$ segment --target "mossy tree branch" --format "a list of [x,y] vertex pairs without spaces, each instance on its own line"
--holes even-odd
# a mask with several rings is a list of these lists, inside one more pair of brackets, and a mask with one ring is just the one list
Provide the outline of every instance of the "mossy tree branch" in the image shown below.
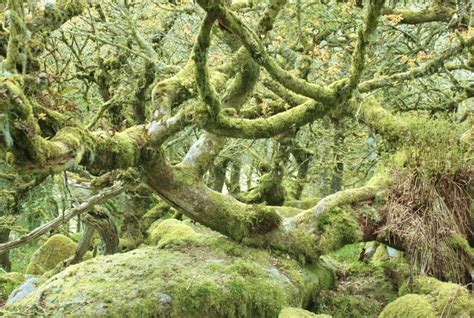
[[456,8],[452,6],[446,6],[436,5],[434,6],[430,6],[424,9],[420,10],[399,9],[395,9],[385,8],[383,12],[384,15],[398,15],[402,18],[398,23],[405,24],[419,24],[433,22],[449,22],[453,16],[456,12]]
[[318,204],[313,208],[311,210],[314,214],[316,220],[320,218],[332,208],[345,205],[349,205],[360,202],[367,201],[374,199],[379,192],[388,189],[390,183],[390,179],[386,173],[381,172],[373,177],[365,186],[358,188],[343,190],[327,196],[318,202]]
[[84,10],[86,6],[86,0],[60,0],[55,2],[54,6],[46,8],[41,14],[35,15],[34,19],[28,21],[27,26],[30,31],[34,34],[45,33],[49,33],[57,29],[72,18],[81,14]]
[[32,113],[32,107],[28,99],[23,93],[20,83],[13,78],[9,79],[1,78],[1,86],[5,91],[6,97],[0,100],[0,108],[6,122],[6,129],[0,133],[0,150],[3,154],[10,153],[14,156],[14,163],[25,171],[47,172],[67,170],[80,164],[95,172],[107,171],[115,169],[122,169],[139,165],[142,149],[149,143],[154,145],[159,144],[190,123],[186,113],[186,109],[180,112],[175,116],[159,122],[153,122],[147,126],[137,125],[115,134],[103,131],[89,131],[76,126],[62,128],[52,139],[47,139],[41,136],[37,122]]
[[365,64],[367,47],[369,44],[371,35],[377,27],[378,23],[378,19],[381,13],[385,0],[372,0],[369,1],[363,26],[358,30],[358,40],[352,58],[352,63],[350,71],[349,80],[349,86],[353,89],[357,86],[362,76]]
[[366,93],[381,88],[393,85],[397,83],[422,77],[432,75],[441,69],[446,61],[462,52],[467,48],[474,46],[474,35],[466,39],[461,40],[459,44],[450,48],[435,58],[417,67],[405,72],[382,76],[369,80],[363,82],[359,84],[358,89],[361,92]]
[[29,20],[25,20],[25,18],[21,1],[12,0],[8,2],[11,19],[7,49],[6,59],[2,63],[4,68],[13,74],[20,65],[26,71],[26,64],[33,64],[28,66],[33,69],[37,66],[34,60],[38,53],[45,48],[38,39],[38,36],[47,34],[57,29],[72,18],[82,13],[85,7],[85,0],[64,0],[56,1],[54,7],[49,7]]
[[358,119],[362,121],[390,142],[396,142],[403,138],[409,132],[410,128],[408,124],[387,110],[383,108],[381,104],[373,97],[367,97],[359,107],[356,103],[351,103],[350,105]]
[[218,15],[220,20],[224,22],[227,28],[236,34],[252,57],[256,62],[266,69],[269,74],[282,85],[294,92],[321,102],[330,104],[334,103],[334,92],[315,84],[310,83],[299,78],[284,70],[270,57],[256,34],[232,12],[219,3],[215,3],[213,7],[202,7],[214,15]]
[[311,101],[285,112],[270,117],[265,119],[261,118],[253,120],[234,118],[227,116],[221,112],[222,107],[221,102],[213,86],[210,81],[207,63],[207,53],[210,42],[210,32],[213,24],[220,12],[214,11],[207,15],[202,24],[194,51],[194,57],[196,69],[196,83],[201,97],[205,104],[206,109],[201,108],[197,109],[198,115],[198,120],[203,128],[213,133],[223,136],[242,138],[264,138],[277,135],[286,131],[292,127],[298,127],[308,123],[325,114],[327,109],[320,104]]
[[22,45],[25,40],[26,30],[24,23],[24,17],[23,8],[20,1],[8,0],[7,4],[10,11],[10,20],[9,36],[7,48],[6,57],[2,63],[2,67],[7,71],[11,73],[16,73],[16,69],[18,65],[23,65],[27,62],[21,57],[22,51]]
[[[302,244],[290,229],[285,227],[276,209],[260,205],[251,205],[242,203],[233,198],[211,190],[203,184],[199,177],[194,176],[181,167],[172,167],[162,159],[155,159],[145,161],[150,164],[145,165],[145,175],[147,183],[155,192],[169,204],[196,221],[235,240],[252,246],[271,247],[283,250],[293,255],[299,254],[308,259],[316,257],[315,251],[306,251]],[[312,240],[311,232],[307,233],[306,241]]]

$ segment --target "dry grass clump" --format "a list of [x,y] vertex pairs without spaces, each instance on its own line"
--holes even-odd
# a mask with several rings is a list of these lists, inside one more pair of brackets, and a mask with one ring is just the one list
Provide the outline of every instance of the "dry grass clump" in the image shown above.
[[419,170],[407,170],[397,173],[394,184],[390,191],[388,200],[382,211],[383,222],[384,226],[379,230],[380,234],[386,237],[396,245],[401,245],[405,248],[411,268],[440,279],[466,284],[472,281],[469,273],[474,263],[474,258],[472,250],[468,243],[473,237],[469,216],[471,199],[469,192],[469,187],[474,175],[473,168],[465,165],[455,173],[449,174],[440,174],[424,173]]

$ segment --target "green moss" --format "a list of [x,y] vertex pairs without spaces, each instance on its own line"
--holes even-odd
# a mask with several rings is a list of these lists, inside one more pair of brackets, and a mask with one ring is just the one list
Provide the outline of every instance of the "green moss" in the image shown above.
[[158,220],[163,217],[168,213],[170,213],[171,209],[170,206],[165,203],[160,203],[155,205],[144,214],[141,218],[141,223],[145,229],[149,229],[152,224],[157,220]]
[[0,276],[0,294],[1,292],[0,298],[3,302],[6,301],[6,300],[12,291],[23,282],[25,281],[25,276],[21,273],[14,272],[10,272],[4,274]]
[[396,298],[399,281],[403,281],[406,276],[400,274],[390,266],[392,265],[396,269],[404,264],[397,261],[388,261],[378,265],[371,262],[367,263],[358,260],[361,247],[361,243],[356,243],[344,247],[323,257],[324,263],[335,270],[338,274],[339,279],[334,290],[322,290],[314,300],[314,307],[311,309],[316,312],[331,314],[335,317],[376,317],[383,309],[385,305]]
[[387,305],[379,316],[379,318],[394,318],[398,317],[403,318],[403,317],[424,318],[432,318],[437,317],[436,313],[431,305],[428,297],[414,294],[409,294],[399,298]]
[[347,244],[349,244],[360,240],[361,234],[359,230],[359,227],[354,218],[351,214],[342,208],[338,207],[332,208],[319,219],[318,228],[320,235],[317,245],[318,250],[323,254],[336,250]]
[[93,150],[90,157],[82,163],[86,164],[93,169],[100,171],[107,169],[123,169],[136,166],[139,162],[141,157],[141,147],[148,139],[146,130],[141,126],[134,126],[111,136],[107,133],[103,132],[94,135]]
[[320,200],[322,198],[316,197],[310,197],[312,198],[307,198],[300,200],[293,200],[285,201],[284,205],[290,207],[292,207],[300,209],[308,209],[315,206]]
[[199,242],[200,237],[202,236],[195,232],[191,227],[184,224],[180,221],[175,219],[168,219],[158,223],[155,228],[151,231],[149,239],[151,244],[157,245],[160,248],[172,245],[185,245],[194,243]]
[[415,280],[413,286],[402,285],[399,292],[400,294],[412,292],[399,298],[387,306],[379,317],[407,317],[409,313],[414,317],[474,317],[474,300],[470,293],[465,287],[451,283],[442,282],[431,277],[423,276]]
[[124,252],[133,250],[137,246],[137,242],[132,238],[126,237],[119,239],[119,251]]
[[372,261],[375,265],[380,265],[390,260],[390,258],[387,252],[387,247],[384,245],[379,245],[376,250],[373,256]]
[[331,291],[327,290],[321,291],[315,299],[315,304],[314,311],[331,314],[336,317],[376,317],[377,315],[389,301],[395,299],[396,295],[396,290],[389,280],[382,275],[378,275],[372,276],[372,274],[365,275],[361,274],[357,275],[353,274],[342,279],[336,284],[336,289]]
[[127,253],[100,257],[69,267],[51,278],[39,288],[37,294],[30,295],[17,303],[7,306],[6,311],[23,311],[26,315],[35,313],[32,304],[37,302],[38,293],[41,293],[42,315],[51,316],[94,316],[101,315],[113,317],[123,316],[194,317],[277,317],[281,309],[287,307],[303,307],[311,301],[319,289],[332,285],[329,280],[334,278],[329,271],[320,266],[304,267],[293,260],[261,250],[245,247],[203,227],[181,222],[176,219],[160,223],[162,235],[159,242],[167,235],[177,229],[184,229],[186,234],[192,231],[203,240],[198,245],[181,245],[169,244],[166,248],[150,247],[140,248]]
[[453,247],[463,251],[472,258],[474,258],[474,248],[471,247],[468,242],[464,237],[459,234],[452,234],[449,238],[449,242]]
[[355,243],[351,244],[348,244],[337,250],[328,254],[331,258],[338,262],[357,262],[358,260],[361,248],[361,243]]
[[29,26],[29,29],[34,33],[42,31],[43,32],[49,32],[53,31],[58,28],[64,23],[73,17],[81,14],[86,6],[86,1],[82,0],[61,0],[54,3],[53,9],[46,9],[42,11],[40,15],[35,18]]
[[214,240],[210,243],[213,249],[219,250],[227,255],[231,256],[240,257],[245,255],[245,247],[244,247],[239,244],[235,244],[229,240],[224,238],[220,238],[215,240]]
[[253,232],[258,233],[264,233],[268,232],[277,227],[278,227],[281,222],[281,216],[271,209],[267,208],[263,206],[255,205],[254,208],[254,213],[248,214],[245,220],[249,227]]
[[330,318],[333,316],[322,314],[316,314],[306,310],[299,308],[290,307],[288,308],[284,308],[280,313],[278,317],[279,318]]
[[428,295],[431,303],[433,307],[439,315],[454,317],[474,317],[474,299],[466,288],[456,284],[443,282],[431,277],[424,276],[417,279],[415,282],[412,292],[420,294]]
[[54,269],[59,264],[74,254],[76,249],[76,243],[65,235],[57,234],[48,239],[32,256],[29,264],[26,270],[26,274],[41,275],[50,270]]
[[375,317],[377,312],[380,305],[374,300],[369,298],[364,295],[345,295],[335,292],[330,294],[324,294],[324,298],[322,299],[325,303],[321,309],[323,312],[327,312],[331,313],[335,317],[341,318],[350,317]]

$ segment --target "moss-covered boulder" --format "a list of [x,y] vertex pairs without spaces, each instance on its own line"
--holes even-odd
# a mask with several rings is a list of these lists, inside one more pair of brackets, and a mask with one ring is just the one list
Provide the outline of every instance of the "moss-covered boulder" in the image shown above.
[[50,237],[32,256],[26,271],[27,274],[36,275],[41,275],[53,269],[59,264],[74,254],[76,249],[77,244],[69,238],[61,234],[57,234]]
[[474,298],[466,288],[457,284],[451,283],[443,282],[431,277],[424,276],[417,279],[415,282],[412,292],[419,294],[423,294],[428,295],[431,303],[437,313],[455,317],[474,317]]
[[280,313],[278,317],[279,318],[329,318],[333,317],[331,315],[321,314],[316,314],[306,310],[299,308],[290,307],[288,308],[284,308]]
[[17,287],[23,282],[25,281],[25,276],[21,273],[13,272],[9,272],[11,273],[5,273],[1,275],[0,276],[0,298],[2,301],[6,301],[13,290]]
[[149,236],[150,243],[159,247],[164,247],[170,245],[182,245],[191,244],[194,242],[198,242],[201,236],[189,226],[180,221],[176,219],[167,219],[157,223],[152,229]]
[[404,296],[399,298],[387,305],[379,316],[379,318],[402,318],[406,317],[419,318],[433,318],[437,317],[435,311],[431,305],[429,298],[427,296],[414,294],[408,294]]
[[[410,294],[404,295],[385,307],[379,318],[403,317],[474,317],[474,298],[466,288],[456,284],[443,282],[431,277],[424,276],[415,280]],[[403,315],[404,313],[409,315]]]
[[[269,254],[268,252],[242,246],[220,235],[198,226],[184,224],[175,220],[170,222],[166,222],[156,246],[143,247],[127,253],[98,257],[70,267],[46,281],[35,293],[5,308],[6,312],[26,311],[25,315],[36,315],[39,309],[42,316],[87,316],[183,317],[277,317],[283,307],[306,307],[321,288],[331,288],[334,278],[332,272],[318,265],[304,267],[283,255]],[[172,237],[171,233],[181,235],[183,230],[195,232],[191,236],[200,238],[191,244],[164,244],[163,242],[178,242],[180,237]]]

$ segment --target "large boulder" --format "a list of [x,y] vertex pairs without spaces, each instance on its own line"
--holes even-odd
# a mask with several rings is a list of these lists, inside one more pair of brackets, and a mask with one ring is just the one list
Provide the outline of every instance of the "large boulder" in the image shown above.
[[416,279],[411,290],[412,294],[408,294],[401,297],[386,306],[379,317],[382,318],[407,317],[407,313],[411,317],[474,317],[474,298],[466,288],[456,284],[443,282],[431,277],[423,276]]
[[[127,253],[98,257],[70,267],[49,279],[33,293],[19,301],[5,307],[6,313],[24,311],[25,315],[33,315],[29,308],[39,309],[44,316],[74,316],[78,317],[101,316],[168,317],[277,317],[283,307],[306,307],[321,288],[331,288],[334,278],[332,272],[318,265],[304,267],[288,257],[242,246],[216,233],[197,226],[170,219],[154,229],[154,246],[143,247]],[[184,235],[188,239],[184,241],[177,237],[173,237],[172,232],[179,236]]]
[[77,244],[71,239],[61,234],[57,234],[50,237],[32,256],[26,271],[27,274],[36,275],[41,275],[48,271],[53,270],[58,265],[75,253]]

